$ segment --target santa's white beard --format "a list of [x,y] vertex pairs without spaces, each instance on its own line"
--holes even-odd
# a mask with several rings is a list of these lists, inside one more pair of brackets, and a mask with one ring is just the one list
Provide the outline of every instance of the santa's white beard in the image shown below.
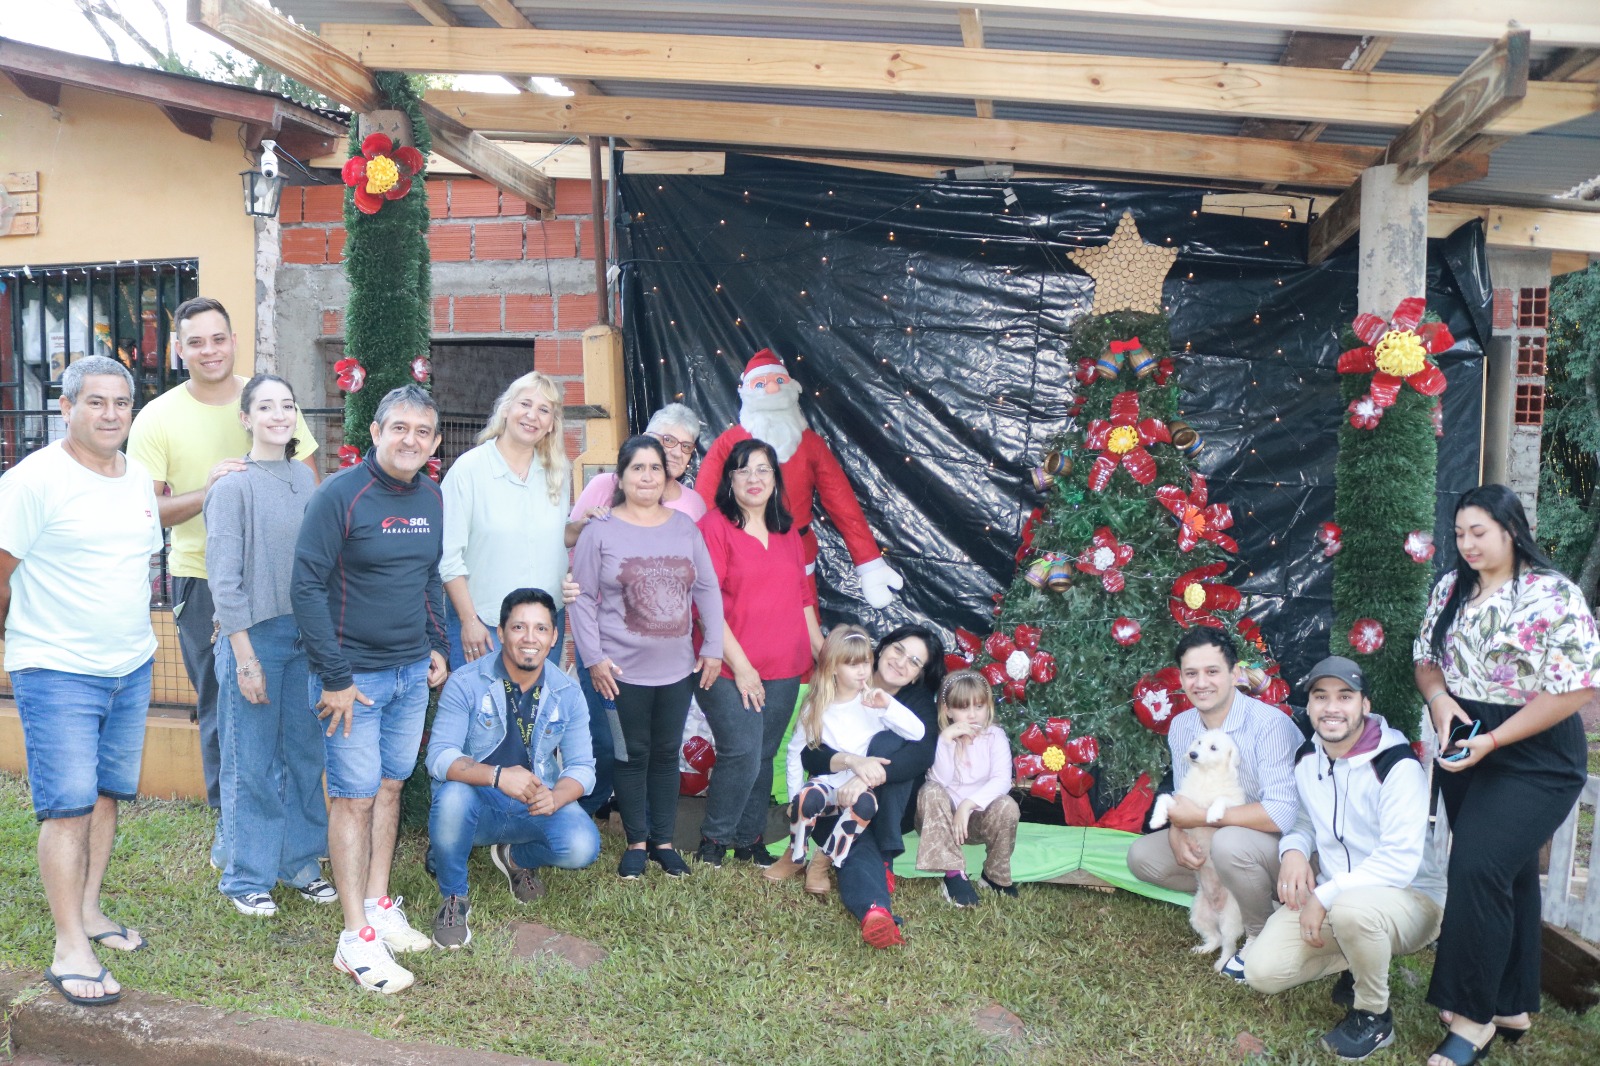
[[781,386],[778,393],[769,393],[759,388],[741,388],[740,425],[755,438],[772,446],[780,462],[787,462],[797,451],[807,424],[798,404],[802,386],[792,381]]

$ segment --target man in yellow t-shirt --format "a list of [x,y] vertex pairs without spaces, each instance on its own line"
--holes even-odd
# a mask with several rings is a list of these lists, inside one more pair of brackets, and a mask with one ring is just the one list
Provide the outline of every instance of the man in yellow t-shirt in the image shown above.
[[[240,419],[240,398],[246,379],[234,374],[236,338],[224,306],[214,299],[199,296],[180,305],[174,315],[178,349],[190,379],[147,404],[133,422],[127,452],[150,472],[159,505],[161,524],[172,529],[169,569],[173,579],[173,608],[185,670],[198,696],[194,719],[200,727],[202,759],[208,805],[220,809],[217,703],[219,690],[213,655],[214,610],[205,563],[206,533],[202,509],[206,492],[219,477],[243,469],[243,457],[251,445]],[[297,414],[297,453],[315,470],[316,441],[302,417]],[[213,865],[225,867],[227,858],[220,826],[212,851]]]

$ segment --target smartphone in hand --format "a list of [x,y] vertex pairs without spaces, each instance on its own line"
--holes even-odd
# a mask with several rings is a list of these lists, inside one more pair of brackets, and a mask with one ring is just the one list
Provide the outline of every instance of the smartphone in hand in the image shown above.
[[1452,730],[1444,750],[1450,754],[1440,754],[1440,761],[1458,761],[1465,758],[1468,753],[1467,749],[1460,745],[1478,735],[1481,728],[1481,721],[1459,724]]

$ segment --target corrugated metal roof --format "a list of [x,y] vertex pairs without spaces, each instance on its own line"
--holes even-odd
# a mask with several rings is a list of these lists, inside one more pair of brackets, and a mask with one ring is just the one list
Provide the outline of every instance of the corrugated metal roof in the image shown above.
[[[957,11],[953,6],[852,0],[811,0],[789,3],[755,0],[540,0],[516,5],[536,25],[547,30],[700,34],[949,45],[962,43]],[[1107,16],[1093,17],[1018,9],[993,9],[982,12],[987,47],[1275,65],[1292,35],[1274,28]],[[1452,197],[1492,199],[1496,193],[1559,195],[1600,173],[1600,115],[1509,141],[1494,152],[1488,178],[1452,189]],[[924,114],[972,114],[965,100],[766,88],[613,81],[601,83],[602,90],[613,95],[890,110]],[[997,117],[1030,121],[1109,125],[1153,131],[1237,135],[1243,123],[1239,117],[1104,109],[995,101]],[[1456,39],[1404,37],[1393,44],[1377,66],[1378,71],[1454,77],[1482,51],[1475,42]],[[276,0],[277,8],[313,29],[326,21],[421,25],[425,21],[402,0]],[[1394,131],[1334,125],[1321,136],[1328,142],[1376,146],[1387,143]],[[496,25],[473,0],[445,0],[450,10],[467,26]],[[1554,50],[1534,43],[1531,56],[1535,67]]]

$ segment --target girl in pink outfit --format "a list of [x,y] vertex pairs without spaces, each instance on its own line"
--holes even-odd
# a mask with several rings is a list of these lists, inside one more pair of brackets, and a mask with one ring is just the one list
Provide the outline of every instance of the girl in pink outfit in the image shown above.
[[963,670],[950,674],[942,685],[939,700],[940,734],[932,767],[919,794],[916,820],[919,836],[916,868],[944,873],[943,897],[959,908],[978,904],[978,894],[967,876],[962,844],[983,843],[987,850],[982,876],[984,887],[1015,898],[1010,866],[1019,820],[1019,807],[1009,794],[1013,779],[1010,740],[994,722],[995,709],[991,687],[977,671]]

